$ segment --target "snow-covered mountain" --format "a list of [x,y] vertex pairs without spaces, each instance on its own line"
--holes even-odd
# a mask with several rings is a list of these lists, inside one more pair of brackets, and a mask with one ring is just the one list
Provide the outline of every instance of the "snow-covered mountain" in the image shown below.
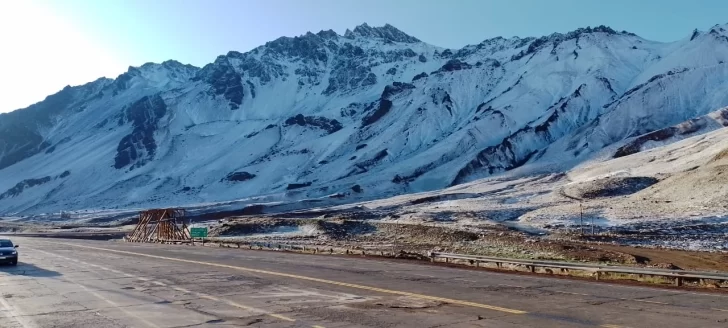
[[294,37],[283,37],[245,53],[232,51],[200,69],[174,61],[132,67],[114,80],[102,79],[81,86],[68,87],[30,107],[0,115],[0,213],[37,213],[90,208],[122,208],[187,205],[255,197],[254,201],[287,201],[316,198],[341,203],[441,188],[516,169],[564,170],[607,150],[632,142],[641,135],[663,129],[728,105],[728,25],[717,25],[706,32],[696,31],[673,43],[658,43],[602,26],[536,38],[495,38],[459,49],[444,49],[421,42],[390,25],[373,27],[363,24],[341,36],[331,30]]

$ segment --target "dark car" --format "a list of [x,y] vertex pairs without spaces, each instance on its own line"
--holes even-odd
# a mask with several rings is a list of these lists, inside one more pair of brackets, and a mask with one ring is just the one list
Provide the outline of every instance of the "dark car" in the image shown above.
[[16,249],[19,245],[14,245],[10,240],[4,239],[0,239],[0,263],[15,265],[17,265],[18,259],[18,253]]

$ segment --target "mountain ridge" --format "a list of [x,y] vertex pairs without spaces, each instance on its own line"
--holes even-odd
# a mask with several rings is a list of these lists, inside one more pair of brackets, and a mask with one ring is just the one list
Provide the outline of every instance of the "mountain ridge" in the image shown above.
[[[697,117],[728,104],[728,99],[717,92],[725,85],[728,39],[725,27],[720,25],[671,43],[651,42],[631,33],[600,26],[534,38],[493,38],[455,50],[431,46],[389,25],[374,27],[363,24],[341,35],[330,30],[273,40],[246,53],[231,51],[200,68],[170,60],[133,67],[113,80],[102,79],[77,87],[69,87],[35,105],[0,117],[0,177],[0,193],[24,181],[69,174],[23,190],[31,190],[0,201],[0,212],[31,212],[100,206],[113,199],[124,199],[118,206],[179,205],[263,196],[275,202],[317,197],[327,201],[352,201],[441,188],[523,167],[555,162],[570,153],[562,162],[578,162],[610,145]],[[87,191],[67,185],[89,179],[96,182]],[[231,182],[224,177],[245,171],[245,181]],[[691,90],[695,95],[683,95],[680,90]]]

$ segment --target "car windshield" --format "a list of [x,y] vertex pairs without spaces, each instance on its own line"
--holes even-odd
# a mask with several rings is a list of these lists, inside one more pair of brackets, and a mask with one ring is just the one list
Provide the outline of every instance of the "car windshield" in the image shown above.
[[0,247],[13,247],[13,243],[9,240],[0,240]]

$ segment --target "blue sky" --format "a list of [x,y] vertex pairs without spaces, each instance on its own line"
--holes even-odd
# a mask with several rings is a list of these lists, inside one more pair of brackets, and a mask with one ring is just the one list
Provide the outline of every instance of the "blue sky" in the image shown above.
[[456,48],[497,36],[538,36],[588,26],[607,25],[617,30],[628,30],[648,39],[668,42],[689,36],[693,29],[707,30],[711,25],[728,23],[728,1],[626,0],[595,1],[591,0],[364,0],[153,0],[9,0],[0,2],[0,38],[4,48],[0,55],[0,113],[28,106],[67,85],[83,84],[102,76],[115,77],[131,65],[138,66],[146,62],[159,62],[169,59],[200,66],[231,50],[246,51],[281,36],[296,36],[306,32],[332,29],[339,33],[365,22],[374,27],[389,23],[424,41],[438,46]]

